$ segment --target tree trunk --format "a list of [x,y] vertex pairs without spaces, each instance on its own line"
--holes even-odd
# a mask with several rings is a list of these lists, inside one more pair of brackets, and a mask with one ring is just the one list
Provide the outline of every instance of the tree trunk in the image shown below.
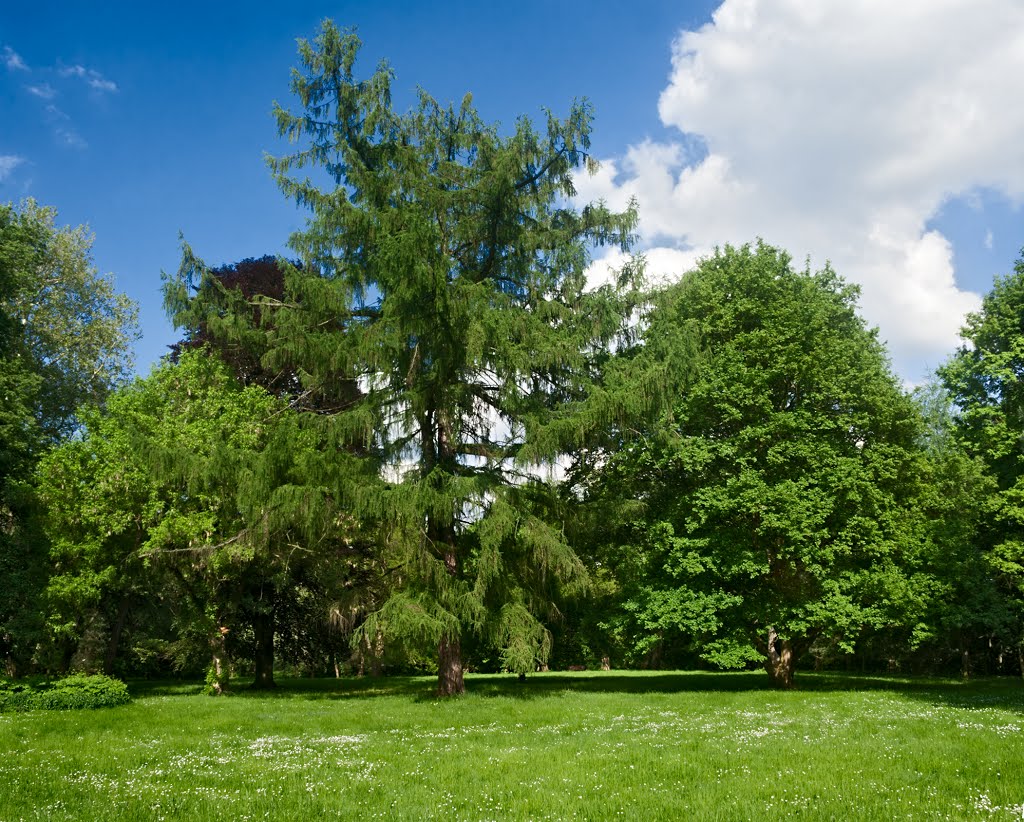
[[[454,475],[457,465],[457,457],[452,446],[450,426],[438,409],[432,408],[424,415],[421,425],[421,433],[423,449],[423,466],[426,475],[438,465]],[[438,697],[462,695],[465,691],[459,627],[453,635],[443,635],[439,641],[438,664]],[[460,572],[459,554],[454,523],[430,513],[427,518],[427,536],[436,548],[440,550],[446,573],[454,579],[458,579]]]
[[112,675],[114,664],[116,660],[120,641],[129,611],[129,598],[127,595],[122,598],[114,624],[112,627],[111,636],[106,651],[103,668],[104,673],[109,676]]
[[795,664],[795,655],[789,640],[781,639],[773,627],[768,629],[768,636],[767,653],[765,661],[765,668],[773,685],[780,688],[789,689],[793,687],[793,679]]
[[606,655],[601,658],[601,671],[611,671],[610,657]]
[[229,672],[225,638],[228,631],[227,627],[217,627],[210,638],[211,654],[211,668],[207,684],[211,695],[220,696],[227,690],[229,679]]
[[257,690],[272,689],[276,687],[273,670],[274,664],[274,618],[272,608],[268,610],[259,609],[254,616],[252,625],[256,643],[254,658],[255,670],[255,679],[251,687]]
[[383,670],[384,640],[383,630],[377,629],[371,656],[371,676],[375,678],[382,676]]
[[444,697],[463,694],[465,690],[460,642],[458,637],[442,637],[439,644],[438,696]]

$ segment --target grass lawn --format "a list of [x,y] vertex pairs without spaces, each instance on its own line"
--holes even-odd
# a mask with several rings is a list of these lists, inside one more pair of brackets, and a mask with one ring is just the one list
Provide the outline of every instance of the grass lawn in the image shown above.
[[1020,819],[1024,812],[1024,684],[1017,680],[956,681],[802,674],[793,693],[767,690],[765,674],[615,673],[537,674],[523,684],[508,676],[468,676],[468,696],[444,702],[432,699],[433,679],[287,680],[273,695],[237,694],[217,699],[199,695],[199,686],[135,684],[133,705],[91,711],[0,715],[0,820],[37,819],[239,820],[398,819],[773,819]]

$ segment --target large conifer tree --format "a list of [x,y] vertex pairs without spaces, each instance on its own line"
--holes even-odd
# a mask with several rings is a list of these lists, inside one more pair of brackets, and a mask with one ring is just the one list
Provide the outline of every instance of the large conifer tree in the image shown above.
[[[300,371],[310,385],[355,377],[365,392],[328,422],[340,445],[356,445],[379,462],[391,485],[355,500],[357,512],[389,522],[398,569],[392,596],[367,622],[366,631],[418,636],[439,648],[439,694],[463,691],[461,641],[469,629],[500,650],[504,667],[523,673],[545,658],[551,638],[544,625],[561,586],[583,582],[583,567],[545,512],[549,500],[531,467],[556,457],[564,444],[582,431],[571,410],[588,396],[594,359],[620,334],[628,303],[614,287],[587,290],[586,273],[593,245],[609,243],[628,249],[636,212],[612,213],[601,203],[574,210],[572,174],[589,164],[590,110],[577,103],[563,121],[548,114],[540,131],[522,117],[508,135],[480,119],[468,95],[459,106],[442,106],[422,90],[412,111],[397,114],[391,100],[392,73],[385,62],[365,81],[353,74],[360,40],[326,21],[316,41],[300,43],[301,68],[292,73],[300,110],[275,109],[280,132],[297,146],[293,154],[269,161],[283,192],[312,211],[306,228],[290,241],[304,265],[289,272],[287,297],[276,306],[268,364]],[[314,178],[296,175],[312,166]]]

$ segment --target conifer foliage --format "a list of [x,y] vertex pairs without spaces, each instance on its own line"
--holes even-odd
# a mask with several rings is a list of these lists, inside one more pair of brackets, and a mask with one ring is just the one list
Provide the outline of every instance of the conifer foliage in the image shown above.
[[586,289],[586,271],[594,245],[630,246],[636,211],[615,214],[599,203],[574,210],[572,173],[591,164],[588,153],[591,112],[585,103],[575,104],[564,121],[548,114],[541,129],[522,117],[508,135],[480,119],[468,94],[459,106],[443,106],[421,90],[413,110],[397,113],[391,102],[392,72],[385,62],[365,81],[353,74],[360,39],[326,21],[316,41],[300,43],[301,69],[292,72],[298,111],[276,108],[279,131],[297,146],[293,154],[269,161],[284,194],[311,211],[308,225],[290,241],[303,266],[289,270],[286,298],[275,305],[268,364],[300,372],[311,387],[356,378],[364,392],[328,422],[340,443],[378,461],[389,488],[353,497],[359,514],[388,522],[398,570],[391,596],[363,627],[377,636],[417,636],[439,650],[439,694],[463,691],[461,643],[467,630],[499,650],[504,667],[524,673],[546,657],[551,638],[545,625],[561,587],[583,583],[584,569],[546,512],[549,497],[531,467],[556,458],[566,436],[573,436],[570,409],[587,398],[593,360],[620,334],[629,302],[621,288]]

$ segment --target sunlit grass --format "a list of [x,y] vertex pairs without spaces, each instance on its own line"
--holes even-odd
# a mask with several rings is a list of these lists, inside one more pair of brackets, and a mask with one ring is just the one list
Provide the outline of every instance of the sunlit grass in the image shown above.
[[198,686],[136,686],[134,704],[96,711],[0,715],[0,819],[522,819],[759,819],[789,817],[821,819],[1009,819],[1024,816],[1024,685],[1014,680],[972,682],[803,675],[798,692],[782,693],[765,689],[764,674],[538,674],[522,684],[509,677],[471,676],[467,697],[436,702],[431,679],[291,680],[274,695],[237,694],[220,700],[198,695]]

